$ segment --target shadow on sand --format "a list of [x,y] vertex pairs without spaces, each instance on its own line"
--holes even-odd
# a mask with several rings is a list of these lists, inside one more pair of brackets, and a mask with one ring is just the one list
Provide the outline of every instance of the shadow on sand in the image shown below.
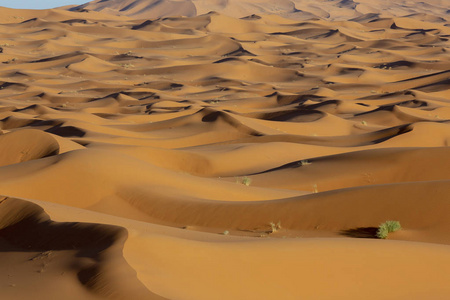
[[350,237],[359,238],[377,238],[376,234],[378,229],[377,227],[360,227],[356,228],[350,229],[340,231],[340,234]]

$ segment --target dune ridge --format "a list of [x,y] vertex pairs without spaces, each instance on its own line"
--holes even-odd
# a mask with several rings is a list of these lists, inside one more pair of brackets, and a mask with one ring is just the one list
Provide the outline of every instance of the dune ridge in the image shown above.
[[[108,1],[93,1],[85,5],[38,11],[0,8],[0,191],[0,264],[4,278],[0,293],[11,299],[37,298],[92,299],[343,299],[448,299],[450,292],[447,281],[449,256],[450,120],[450,24],[443,0],[415,4],[399,0],[383,9],[384,1],[183,1]],[[376,239],[377,226],[387,220],[398,220],[404,229],[390,234],[387,240]],[[387,275],[399,279],[386,282]]]

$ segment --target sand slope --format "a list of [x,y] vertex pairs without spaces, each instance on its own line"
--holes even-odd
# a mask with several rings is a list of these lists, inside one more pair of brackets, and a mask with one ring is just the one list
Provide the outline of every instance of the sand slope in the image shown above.
[[69,7],[69,10],[74,11],[81,11],[91,10],[104,12],[119,15],[125,15],[137,18],[156,18],[162,16],[170,15],[195,16],[196,14],[196,7],[190,0],[186,1],[160,0],[144,0],[146,1],[138,0],[129,0],[123,1],[113,0],[106,1],[100,0],[96,0],[82,5]]
[[117,15],[128,16],[145,19],[175,16],[186,16],[190,17],[207,13],[211,11],[218,11],[232,17],[240,18],[252,15],[271,14],[279,15],[290,19],[305,20],[315,18],[337,20],[345,20],[356,18],[365,20],[380,17],[389,17],[419,14],[420,15],[426,14],[433,15],[426,18],[434,20],[448,16],[448,3],[444,0],[433,0],[425,2],[420,2],[404,0],[397,0],[393,1],[385,0],[372,1],[366,0],[276,0],[269,1],[257,0],[132,0],[95,0],[81,5],[68,6],[64,8],[74,11],[99,11]]
[[[297,1],[183,1],[109,1],[95,1],[70,11],[58,9],[37,11],[0,8],[0,67],[0,238],[1,294],[10,299],[216,299],[449,299],[450,231],[450,125],[450,25],[443,0],[417,4],[398,1],[383,10],[384,1],[313,2],[301,6]],[[400,220],[403,230],[390,234],[387,240],[374,239],[378,225],[387,220]]]
[[100,299],[104,298],[123,299],[130,297],[141,299],[163,299],[147,291],[137,279],[136,274],[127,264],[121,255],[122,245],[126,239],[128,233],[123,228],[105,225],[74,223],[59,223],[51,221],[46,213],[38,206],[29,202],[13,198],[3,197],[0,204],[1,208],[1,217],[2,249],[5,253],[1,261],[2,267],[8,278],[1,287],[3,296],[12,299],[24,299],[29,297],[31,288],[36,299],[60,298],[71,299]]

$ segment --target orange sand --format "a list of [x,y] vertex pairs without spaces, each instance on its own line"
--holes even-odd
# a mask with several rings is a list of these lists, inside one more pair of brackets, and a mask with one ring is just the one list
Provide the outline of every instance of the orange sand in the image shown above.
[[[341,1],[192,0],[188,1],[97,0],[85,5],[48,10],[14,10],[0,7],[0,196],[0,299],[158,299],[185,300],[392,299],[450,299],[450,147],[450,24],[445,0],[414,3],[405,0]],[[399,220],[403,229],[382,240],[374,238],[378,225],[387,220]]]

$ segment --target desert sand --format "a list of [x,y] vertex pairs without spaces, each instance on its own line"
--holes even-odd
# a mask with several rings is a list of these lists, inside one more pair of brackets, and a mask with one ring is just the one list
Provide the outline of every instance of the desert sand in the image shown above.
[[[320,1],[213,1],[201,0],[181,1],[94,1],[85,5],[45,10],[17,10],[0,7],[0,248],[0,299],[168,299],[172,300],[425,299],[450,299],[450,25],[447,1]],[[376,238],[377,226],[388,220],[400,221],[402,228],[383,239]]]

